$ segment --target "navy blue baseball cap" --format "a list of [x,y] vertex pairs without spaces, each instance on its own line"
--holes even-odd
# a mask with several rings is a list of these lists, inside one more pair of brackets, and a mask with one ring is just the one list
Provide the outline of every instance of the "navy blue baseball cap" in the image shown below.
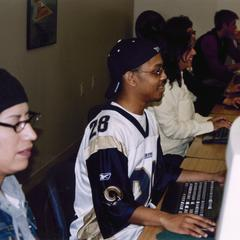
[[135,38],[126,39],[118,40],[117,44],[113,47],[108,56],[107,62],[110,75],[112,81],[106,93],[106,97],[110,99],[119,91],[121,84],[123,75],[128,71],[132,70],[140,66],[149,60],[156,55],[160,53],[160,48],[157,44],[145,39]]
[[21,103],[28,102],[28,99],[24,89],[20,82],[12,75],[4,69],[0,69],[0,112],[1,112],[13,106]]

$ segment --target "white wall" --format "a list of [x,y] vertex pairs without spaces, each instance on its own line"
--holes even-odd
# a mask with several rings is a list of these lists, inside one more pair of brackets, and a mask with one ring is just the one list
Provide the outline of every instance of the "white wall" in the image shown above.
[[47,165],[66,151],[76,142],[81,139],[86,123],[87,115],[89,108],[96,104],[102,103],[104,98],[104,93],[108,84],[109,80],[106,64],[106,58],[109,50],[118,39],[124,37],[130,37],[132,33],[133,11],[133,0],[121,0],[117,1],[109,0],[89,0],[85,1],[77,0],[58,0],[57,43],[53,45],[31,50],[26,50],[26,32],[27,0],[1,0],[0,15],[0,67],[5,68],[17,77],[23,84],[29,96],[31,108],[33,110],[41,112],[43,116],[38,126],[42,131],[36,144],[38,151],[32,161],[32,169],[31,174],[34,174]]
[[157,11],[166,19],[175,16],[181,15],[185,15],[189,17],[192,21],[197,32],[197,37],[209,30],[213,27],[213,18],[216,11],[222,9],[229,9],[235,11],[240,16],[240,0],[134,0],[134,25],[138,15],[145,10],[153,10]]

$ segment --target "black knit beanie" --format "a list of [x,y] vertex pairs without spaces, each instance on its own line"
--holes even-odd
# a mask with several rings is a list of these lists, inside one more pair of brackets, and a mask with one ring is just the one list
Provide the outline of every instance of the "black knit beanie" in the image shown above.
[[8,108],[21,103],[28,102],[28,99],[24,89],[20,82],[13,76],[5,70],[4,69],[0,69],[0,113]]

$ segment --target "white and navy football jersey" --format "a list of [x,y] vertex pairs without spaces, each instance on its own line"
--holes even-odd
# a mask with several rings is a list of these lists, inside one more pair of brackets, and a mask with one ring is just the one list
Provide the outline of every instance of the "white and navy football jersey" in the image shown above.
[[70,229],[71,233],[71,239],[76,239],[79,228],[82,236],[91,235],[91,222],[89,225],[89,219],[91,218],[90,222],[95,220],[100,233],[104,239],[137,239],[143,227],[138,225],[130,224],[129,219],[136,208],[143,205],[149,207],[151,203],[159,202],[160,194],[169,182],[174,180],[178,177],[180,170],[173,170],[167,171],[162,154],[159,142],[159,136],[156,122],[152,114],[147,111],[144,112],[145,128],[130,114],[122,108],[114,104],[105,107],[89,124],[86,129],[78,154],[75,168],[76,182],[76,189],[74,206],[77,218],[71,225]]

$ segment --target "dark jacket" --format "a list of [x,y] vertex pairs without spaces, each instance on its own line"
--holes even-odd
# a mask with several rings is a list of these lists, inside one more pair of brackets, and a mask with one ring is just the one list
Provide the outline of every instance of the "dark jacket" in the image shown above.
[[212,30],[203,35],[197,40],[196,44],[195,49],[197,53],[193,60],[193,70],[196,77],[199,81],[204,82],[205,79],[216,79],[220,83],[221,87],[225,87],[229,82],[232,78],[233,72],[229,70],[225,64],[224,66],[227,56],[229,56],[237,62],[240,62],[240,51],[234,44],[232,38],[219,38],[215,29]]

